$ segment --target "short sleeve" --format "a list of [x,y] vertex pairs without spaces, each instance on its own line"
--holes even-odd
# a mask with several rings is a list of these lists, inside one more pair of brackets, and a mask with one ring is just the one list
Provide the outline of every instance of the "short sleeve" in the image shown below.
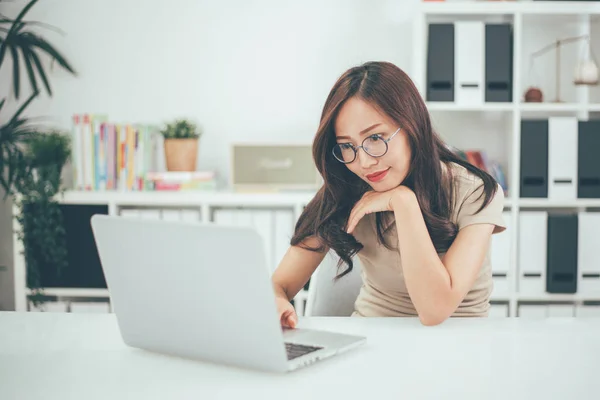
[[478,212],[485,201],[485,197],[483,189],[483,181],[478,178],[470,178],[461,178],[461,183],[459,186],[457,200],[458,211],[456,220],[459,230],[467,226],[477,224],[491,224],[495,225],[493,233],[498,233],[503,232],[506,228],[506,223],[503,216],[504,204],[504,193],[502,187],[498,184],[497,189],[487,205]]

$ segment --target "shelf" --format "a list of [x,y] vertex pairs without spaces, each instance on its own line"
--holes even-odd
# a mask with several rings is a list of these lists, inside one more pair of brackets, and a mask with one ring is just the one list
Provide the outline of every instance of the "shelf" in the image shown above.
[[585,104],[571,103],[557,103],[548,102],[544,103],[522,103],[519,108],[523,112],[571,112],[584,111],[588,108]]
[[493,302],[500,302],[505,303],[510,302],[512,296],[511,293],[503,292],[499,293],[492,293],[490,297],[490,301]]
[[[45,296],[51,296],[73,298],[109,298],[110,296],[108,289],[79,288],[44,288],[42,291]],[[308,298],[308,290],[300,290],[294,299],[298,301],[306,301]],[[32,293],[31,289],[27,289],[27,295],[31,295]]]
[[586,294],[582,293],[569,294],[549,293],[541,293],[539,294],[520,294],[516,297],[518,301],[529,302],[570,302],[593,301],[593,302],[600,301],[600,293],[590,293]]
[[600,207],[600,199],[585,199],[563,200],[556,200],[544,198],[519,198],[519,204],[521,208],[529,207],[532,208],[589,208]]
[[596,112],[600,111],[600,104],[591,104],[587,106],[587,110],[591,112]]
[[487,1],[457,1],[449,2],[423,1],[421,4],[423,14],[438,15],[511,15],[517,14],[536,15],[571,15],[600,14],[600,4],[594,2],[584,1],[550,1],[546,2],[540,1],[499,1],[495,2]]
[[[595,302],[600,301],[600,293],[590,293],[584,294],[580,293],[570,294],[555,294],[551,293],[529,294],[518,294],[515,296],[510,293],[503,293],[499,294],[492,294],[490,300],[494,302],[509,302],[511,298],[515,298],[519,301],[530,302],[572,302],[591,301]],[[47,288],[43,290],[44,295],[51,296],[77,298],[98,298],[109,297],[108,289],[69,288]],[[302,290],[295,297],[296,301],[308,300],[308,290]],[[28,289],[26,294],[31,295],[31,290]]]
[[198,206],[202,204],[263,206],[293,206],[297,204],[306,204],[314,197],[315,192],[306,191],[290,192],[277,192],[245,193],[226,191],[203,192],[199,191],[173,192],[155,192],[151,191],[139,192],[99,191],[66,191],[63,196],[57,199],[61,204],[101,204],[106,205],[113,203],[122,206],[142,205],[147,206]]
[[514,103],[499,102],[497,103],[484,103],[477,105],[469,105],[457,104],[453,102],[427,102],[427,107],[429,111],[450,111],[485,112],[489,111],[492,112],[502,112],[511,111],[515,110],[516,105],[515,107]]
[[[291,207],[307,204],[314,196],[314,192],[282,193],[253,193],[217,192],[130,192],[92,191],[88,192],[82,191],[66,191],[64,196],[58,199],[61,204],[113,204],[128,207],[188,207],[205,205],[218,206]],[[556,200],[544,198],[522,198],[518,200],[519,207],[540,208],[600,208],[600,199],[588,199]],[[511,208],[514,202],[508,195],[505,199],[505,208]]]
[[[71,297],[94,298],[109,297],[108,289],[82,288],[44,288],[42,291],[44,295],[48,296],[67,297]],[[27,289],[27,295],[31,295],[33,292],[29,289]]]
[[431,101],[426,103],[429,111],[442,111],[457,112],[461,111],[466,112],[510,112],[518,109],[524,113],[543,113],[566,112],[571,113],[575,112],[596,111],[600,111],[600,104],[589,104],[589,105],[577,103],[554,103],[550,102],[538,103],[512,103],[508,102],[496,103],[484,103],[477,105],[469,105],[457,104],[453,102],[439,102]]

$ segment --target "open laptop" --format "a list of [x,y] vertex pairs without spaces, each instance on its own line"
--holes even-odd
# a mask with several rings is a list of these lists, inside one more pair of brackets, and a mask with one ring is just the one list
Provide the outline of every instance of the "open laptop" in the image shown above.
[[301,329],[282,329],[277,313],[270,275],[266,266],[262,240],[258,233],[250,228],[201,223],[137,219],[117,216],[93,215],[91,224],[100,259],[123,340],[129,346],[182,357],[262,370],[281,372],[290,371],[352,348],[365,342],[365,337],[330,332]]

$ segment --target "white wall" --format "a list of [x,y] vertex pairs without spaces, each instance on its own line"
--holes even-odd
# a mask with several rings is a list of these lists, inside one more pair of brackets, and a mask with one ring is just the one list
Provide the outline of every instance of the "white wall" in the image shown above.
[[[393,62],[410,73],[412,46],[410,20],[419,1],[311,0],[294,2],[275,0],[234,1],[168,0],[41,0],[31,11],[29,19],[45,22],[61,29],[64,35],[44,30],[44,36],[63,51],[79,73],[76,79],[56,68],[50,75],[54,96],[50,99],[44,96],[33,103],[28,114],[43,117],[46,124],[68,130],[74,113],[105,113],[115,122],[161,123],[176,117],[195,119],[205,131],[200,144],[198,169],[216,169],[223,183],[229,174],[228,145],[234,141],[302,141],[310,144],[317,127],[322,106],[331,87],[340,74],[349,67],[370,60],[385,60]],[[9,204],[0,204],[0,261],[12,265],[12,244]],[[12,271],[0,272],[0,309],[12,308]],[[0,71],[0,99],[10,94],[10,63],[5,63]],[[26,1],[17,0],[0,6],[2,12],[15,16]],[[6,118],[19,104],[10,96],[10,102],[0,119]]]
[[159,123],[180,116],[195,119],[205,130],[199,150],[199,169],[216,169],[224,180],[228,173],[228,144],[233,141],[288,140],[311,142],[325,98],[338,76],[349,67],[368,60],[389,60],[409,71],[411,63],[410,14],[419,1],[401,2],[395,0],[375,1],[353,0],[286,2],[275,0],[247,1],[219,1],[178,0],[168,1],[130,0],[81,1],[77,0],[42,0],[32,11],[31,17],[54,25],[65,31],[65,36],[49,35],[57,43],[80,73],[77,79],[58,72],[53,77],[55,96],[49,101],[41,101],[32,106],[32,112],[50,117],[56,125],[69,127],[72,114],[88,112],[106,113],[113,121]]

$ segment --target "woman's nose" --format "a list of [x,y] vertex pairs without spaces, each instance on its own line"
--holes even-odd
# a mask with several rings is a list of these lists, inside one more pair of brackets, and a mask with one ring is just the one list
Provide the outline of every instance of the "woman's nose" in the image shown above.
[[357,157],[361,167],[366,169],[377,163],[376,159],[365,152],[361,147],[358,151]]

